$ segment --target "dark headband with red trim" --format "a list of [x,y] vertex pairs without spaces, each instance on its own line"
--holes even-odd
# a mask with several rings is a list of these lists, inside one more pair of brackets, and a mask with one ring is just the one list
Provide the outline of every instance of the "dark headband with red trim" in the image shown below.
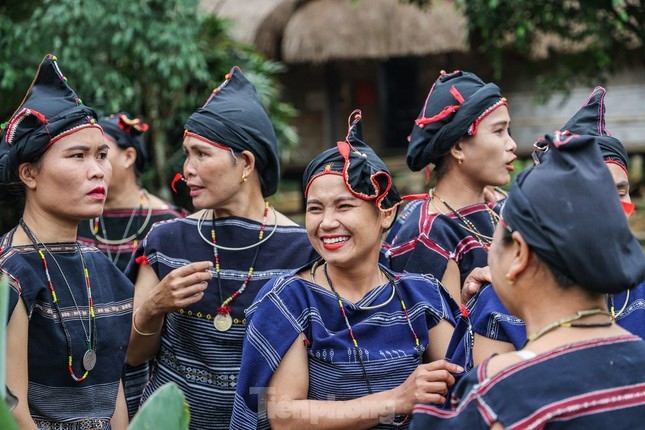
[[307,198],[310,183],[317,177],[327,174],[335,174],[343,177],[348,189],[355,197],[373,203],[379,210],[385,210],[396,206],[402,201],[388,168],[369,146],[363,142],[362,131],[362,115],[360,110],[354,110],[349,118],[349,129],[345,141],[339,141],[336,146],[325,151],[311,161],[305,170],[303,177],[304,194]]
[[502,97],[500,90],[494,83],[485,83],[473,73],[462,71],[456,71],[452,73],[446,73],[442,71],[429,92],[422,110],[417,119],[410,135],[406,161],[412,171],[419,171],[431,163],[437,164],[447,153],[452,146],[462,137],[475,135],[480,121],[496,108],[503,105],[507,105],[506,99]]

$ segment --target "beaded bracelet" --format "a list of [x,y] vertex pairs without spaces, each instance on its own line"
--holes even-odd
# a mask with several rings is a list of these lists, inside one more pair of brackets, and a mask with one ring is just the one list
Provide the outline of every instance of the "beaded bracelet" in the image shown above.
[[134,310],[132,318],[132,326],[135,332],[140,335],[143,336],[151,336],[155,335],[159,333],[159,331],[157,331],[149,333],[143,332],[138,329],[136,325],[135,320],[136,315],[140,308],[138,308]]

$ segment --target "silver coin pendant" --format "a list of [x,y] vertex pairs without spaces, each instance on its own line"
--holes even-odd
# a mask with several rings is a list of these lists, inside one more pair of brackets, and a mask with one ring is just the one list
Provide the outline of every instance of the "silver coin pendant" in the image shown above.
[[83,356],[83,366],[85,370],[90,371],[95,367],[97,359],[96,351],[92,349],[88,349]]

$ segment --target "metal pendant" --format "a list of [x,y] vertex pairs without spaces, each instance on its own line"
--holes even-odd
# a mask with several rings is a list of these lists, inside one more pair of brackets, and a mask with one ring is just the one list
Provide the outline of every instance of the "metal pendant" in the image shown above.
[[85,370],[90,371],[95,367],[97,359],[96,351],[92,349],[88,349],[85,353],[83,357],[83,366]]
[[232,317],[228,313],[226,314],[217,314],[214,319],[214,326],[216,330],[223,332],[227,331],[231,328],[233,321],[232,322]]

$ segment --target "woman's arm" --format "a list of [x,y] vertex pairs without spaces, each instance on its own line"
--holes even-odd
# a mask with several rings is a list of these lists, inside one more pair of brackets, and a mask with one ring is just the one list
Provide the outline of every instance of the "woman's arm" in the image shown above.
[[404,383],[394,389],[346,401],[328,401],[308,400],[309,378],[306,348],[299,336],[294,342],[283,358],[270,381],[266,397],[267,413],[272,429],[295,429],[308,428],[314,425],[319,429],[367,429],[390,421],[393,416],[410,414],[416,402],[433,403],[442,403],[446,400],[441,393],[445,394],[448,385],[455,383],[450,372],[459,372],[458,366],[441,361],[420,365]]
[[111,426],[113,430],[126,430],[129,423],[129,419],[126,401],[122,381],[119,385],[119,389],[117,395],[115,409],[113,416],[111,420]]
[[207,283],[212,277],[208,269],[212,268],[212,262],[204,261],[189,264],[172,271],[160,281],[152,268],[148,265],[142,265],[139,270],[135,286],[135,291],[133,305],[134,309],[131,334],[126,358],[126,362],[131,365],[140,365],[152,359],[159,350],[161,331],[166,313],[172,312],[197,302],[202,299]]
[[37,426],[31,417],[28,402],[28,341],[29,321],[27,311],[24,302],[20,299],[15,307],[7,326],[7,334],[6,381],[8,388],[18,397],[18,403],[12,413],[19,426],[20,429],[37,429]]
[[445,270],[441,280],[441,283],[444,287],[449,293],[456,303],[460,303],[462,285],[461,284],[459,267],[455,261],[451,259],[449,259]]
[[474,366],[478,365],[485,359],[495,354],[502,354],[508,352],[515,351],[515,348],[512,343],[488,338],[477,333],[474,333],[473,352],[473,358]]
[[429,338],[430,340],[428,348],[424,354],[424,361],[429,362],[444,359],[454,331],[452,324],[445,320],[441,320],[439,323],[429,330]]

